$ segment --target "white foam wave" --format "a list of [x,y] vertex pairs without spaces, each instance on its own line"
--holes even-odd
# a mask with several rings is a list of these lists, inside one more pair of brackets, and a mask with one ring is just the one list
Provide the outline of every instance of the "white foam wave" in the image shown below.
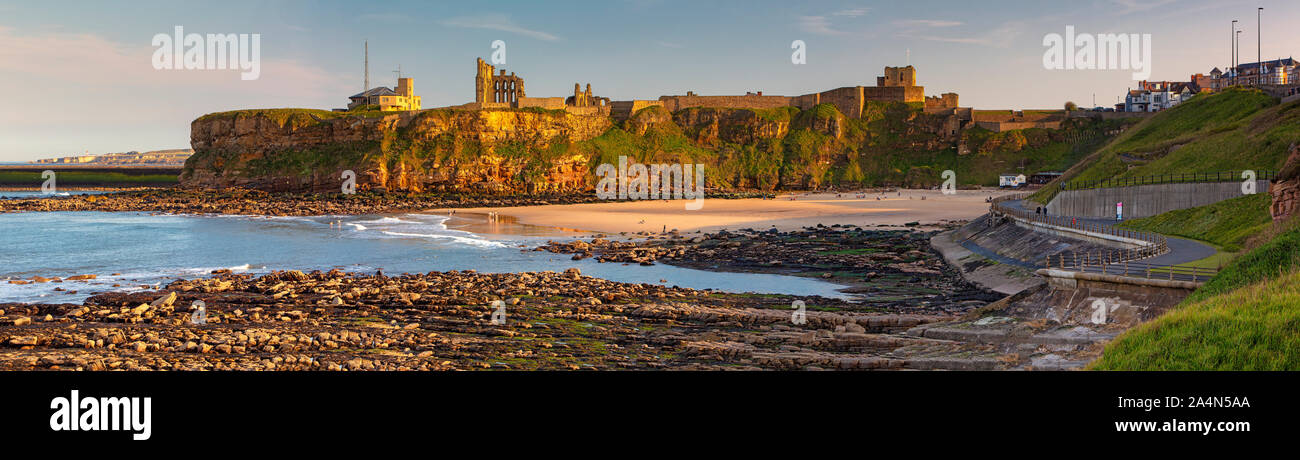
[[392,236],[421,238],[438,239],[446,239],[475,246],[501,248],[507,247],[506,245],[498,242],[487,240],[454,235],[413,233],[389,231],[381,231],[381,233]]

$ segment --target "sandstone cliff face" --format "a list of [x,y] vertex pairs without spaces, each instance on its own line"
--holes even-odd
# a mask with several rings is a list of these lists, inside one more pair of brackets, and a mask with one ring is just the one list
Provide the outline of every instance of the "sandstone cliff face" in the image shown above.
[[1272,200],[1270,209],[1274,221],[1282,220],[1300,213],[1300,145],[1292,145],[1287,161],[1276,179],[1270,185],[1270,192]]
[[749,110],[731,109],[693,108],[677,112],[674,121],[685,129],[697,143],[707,146],[716,146],[720,141],[738,144],[751,144],[761,140],[769,140],[783,137],[790,131],[790,121],[770,120],[759,117],[756,112]]
[[196,188],[248,187],[267,191],[338,193],[342,188],[344,171],[355,171],[356,191],[468,192],[509,194],[589,192],[597,181],[593,170],[601,163],[616,163],[620,155],[651,163],[676,162],[704,163],[709,190],[812,188],[828,186],[927,185],[938,180],[941,169],[924,159],[946,150],[978,150],[981,155],[963,155],[962,162],[1030,161],[1037,148],[1064,141],[1054,134],[1007,132],[970,137],[950,116],[926,115],[901,104],[881,108],[865,119],[848,119],[829,103],[801,111],[791,108],[764,109],[690,108],[671,113],[659,106],[640,110],[616,128],[609,116],[572,114],[561,110],[511,109],[477,111],[440,109],[411,113],[341,113],[300,109],[247,110],[206,115],[192,122],[191,142],[194,150],[180,177],[181,186]]
[[344,170],[355,171],[357,191],[461,191],[509,193],[566,192],[587,188],[587,159],[581,156],[537,155],[538,151],[550,151],[553,145],[586,140],[604,133],[612,124],[607,117],[575,115],[551,111],[432,111],[411,114],[396,114],[370,118],[354,116],[282,119],[267,111],[246,111],[202,117],[191,124],[191,143],[195,150],[180,178],[182,186],[208,188],[239,186],[274,191],[337,192],[342,188]]

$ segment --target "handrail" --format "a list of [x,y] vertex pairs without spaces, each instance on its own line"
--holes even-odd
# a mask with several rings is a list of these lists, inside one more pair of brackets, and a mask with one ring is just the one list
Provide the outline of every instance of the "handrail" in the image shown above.
[[[1190,173],[1151,175],[1127,178],[1111,178],[1103,180],[1083,181],[1068,181],[1060,185],[1062,190],[1077,190],[1101,188],[1108,188],[1179,183],[1231,182],[1243,180],[1242,174],[1247,171],[1222,171],[1218,172]],[[1259,170],[1255,171],[1256,180],[1274,180],[1277,176],[1277,172],[1272,170]]]
[[1044,257],[1044,266],[1049,268],[1160,279],[1201,281],[1214,276],[1218,271],[1206,268],[1141,263],[1137,261],[1169,253],[1168,238],[1161,234],[1120,228],[1110,225],[1081,222],[1076,218],[1032,213],[1025,210],[1004,206],[1004,202],[1024,199],[1030,194],[1012,194],[992,199],[990,212],[1046,226],[1125,238],[1142,242],[1138,248],[1062,253]]

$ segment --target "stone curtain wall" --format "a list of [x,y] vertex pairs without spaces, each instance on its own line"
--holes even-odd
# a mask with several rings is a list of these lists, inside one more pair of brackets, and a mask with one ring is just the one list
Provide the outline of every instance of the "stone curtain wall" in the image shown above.
[[520,108],[537,107],[547,109],[564,109],[566,105],[563,97],[519,97],[516,105]]
[[[1123,218],[1127,220],[1152,216],[1175,210],[1203,206],[1242,196],[1242,181],[1235,182],[1162,184],[1125,187],[1062,191],[1047,206],[1049,214],[1054,215],[1100,218],[1115,218],[1116,202],[1123,202]],[[1256,184],[1256,193],[1269,193],[1269,180],[1259,180]]]
[[924,86],[905,86],[883,87],[861,87],[866,100],[874,101],[893,102],[902,102],[909,103],[916,102],[920,103],[924,102]]
[[611,116],[612,112],[611,106],[607,105],[601,106],[586,106],[580,107],[564,105],[563,108],[568,114],[588,116],[596,115],[607,116]]
[[859,86],[853,87],[844,87],[824,92],[818,94],[819,103],[828,103],[833,105],[844,115],[851,118],[860,118],[862,114],[864,102],[864,98],[863,87]]
[[683,96],[661,96],[659,99],[668,110],[672,112],[691,107],[732,108],[742,109],[746,108],[757,109],[776,108],[792,106],[793,98],[786,96],[763,96],[755,95],[733,96],[706,96],[687,95]]
[[640,100],[634,100],[630,101],[614,101],[609,104],[610,110],[609,114],[617,121],[621,122],[629,119],[631,115],[642,109],[653,106],[663,106],[662,101]]
[[1032,128],[1059,129],[1062,122],[1058,121],[1038,121],[1016,122],[997,122],[981,121],[976,123],[977,126],[995,132],[1026,129]]

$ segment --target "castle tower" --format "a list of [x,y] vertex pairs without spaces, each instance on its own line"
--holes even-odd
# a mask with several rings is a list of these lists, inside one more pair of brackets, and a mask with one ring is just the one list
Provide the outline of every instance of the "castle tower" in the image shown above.
[[493,66],[489,64],[480,58],[477,58],[477,67],[475,81],[475,103],[482,103],[495,102],[494,85],[493,74],[495,70]]
[[885,67],[884,72],[884,77],[877,77],[877,86],[884,87],[909,87],[916,86],[916,71],[913,66],[909,65],[905,67]]

